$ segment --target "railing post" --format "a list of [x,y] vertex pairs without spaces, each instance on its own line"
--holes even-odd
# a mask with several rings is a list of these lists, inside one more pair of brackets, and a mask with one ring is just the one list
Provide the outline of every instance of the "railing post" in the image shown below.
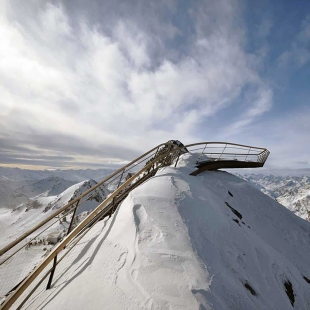
[[119,188],[121,182],[125,169],[124,170],[123,168],[122,173],[121,175],[116,189]]
[[247,158],[251,149],[251,146],[248,152],[244,161],[246,161]]
[[51,286],[54,274],[57,264],[57,254],[54,258],[53,265],[49,279],[46,289],[47,290],[51,288]]
[[197,164],[200,158],[203,154],[207,146],[207,143],[206,143],[204,148],[202,152],[199,156],[197,162]]
[[159,151],[159,147],[158,147],[155,153],[154,158],[155,159]]
[[261,159],[261,154],[258,154],[257,159],[258,162],[261,162],[260,157]]
[[70,223],[67,233],[67,235],[69,234],[72,228],[72,227],[74,220],[77,209],[79,205],[80,200],[78,200],[73,212],[73,213]]
[[180,156],[180,152],[182,151],[179,150],[177,159],[174,167],[176,167]]
[[227,146],[227,143],[226,143],[224,148],[219,158],[217,159],[220,159]]
[[[153,158],[155,160],[157,155],[159,151],[159,147],[158,147]],[[154,170],[155,168],[155,161],[151,168],[151,170]]]

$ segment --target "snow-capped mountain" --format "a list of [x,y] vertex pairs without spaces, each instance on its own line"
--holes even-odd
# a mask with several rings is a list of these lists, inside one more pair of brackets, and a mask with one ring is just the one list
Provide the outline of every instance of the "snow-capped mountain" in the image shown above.
[[17,205],[16,204],[20,203],[25,200],[25,199],[17,197],[15,191],[13,190],[4,183],[1,183],[0,186],[0,208],[3,207],[13,208]]
[[31,183],[15,189],[16,192],[25,195],[29,198],[34,197],[43,193],[47,196],[53,196],[57,195],[61,193],[74,184],[74,182],[63,179],[59,177],[55,177],[53,176],[46,179],[32,181]]
[[286,207],[297,215],[302,218],[310,221],[310,176],[276,176],[272,175],[252,174],[243,174],[238,176],[243,178],[269,196],[275,199],[280,203]]
[[85,180],[91,179],[97,181],[97,182],[102,180],[116,170],[112,169],[99,169],[95,170],[91,169],[79,170],[59,170],[61,169],[53,170],[25,170],[17,168],[12,168],[0,167],[0,208],[8,208],[13,209],[23,202],[27,202],[29,199],[39,195],[44,196],[54,196],[60,194],[72,185]]
[[[1,240],[0,245],[8,242],[7,240],[14,238],[41,221],[55,211],[76,198],[90,188],[97,184],[97,182],[93,180],[88,180],[72,185],[59,195],[51,196],[47,196],[45,191],[44,193],[34,197],[21,204],[13,210],[3,209],[0,215],[0,228]],[[102,186],[99,186],[94,192],[77,210],[76,216],[92,210],[101,202],[106,198],[109,193],[109,191]],[[61,223],[60,227],[58,224],[47,231],[47,233],[51,233],[53,231],[63,230],[66,225]]]
[[53,170],[27,170],[15,168],[0,167],[0,180],[5,181],[35,180],[39,180],[46,179],[52,177],[57,177],[74,182],[80,182],[87,179],[93,179],[97,181],[100,181],[110,174],[116,170],[108,168],[104,169],[88,169],[72,170],[74,169],[66,170],[57,169]]
[[57,267],[53,281],[54,285],[50,290],[40,289],[30,299],[28,303],[29,308],[56,309],[194,309],[220,310],[224,309],[247,310],[295,309],[308,310],[310,305],[310,271],[309,267],[310,247],[310,223],[299,218],[276,201],[265,195],[245,181],[229,173],[220,171],[205,172],[198,176],[191,176],[196,158],[190,154],[181,155],[177,168],[167,167],[159,170],[156,175],[132,191],[118,208],[111,218],[97,223],[77,246],[76,250]]
[[[59,191],[63,184],[61,179],[53,179],[55,178],[32,183],[31,189],[42,191],[50,187],[45,185],[54,185],[49,189],[37,196],[33,197],[22,203],[12,211],[12,210],[5,208],[0,209],[0,248],[2,248],[53,213],[92,187],[98,183],[93,180],[87,180],[71,186],[61,193],[57,195],[49,196],[46,194]],[[29,236],[28,240],[35,238],[30,245],[20,251],[20,256],[12,258],[14,267],[14,277],[6,277],[4,282],[3,280],[6,274],[5,265],[0,265],[0,299],[16,284],[16,277],[20,282],[34,266],[35,263],[39,262],[50,248],[67,234],[70,222],[73,214],[73,210],[61,219],[55,219],[43,226],[33,234]],[[75,217],[73,227],[74,227],[90,213],[98,204],[104,200],[110,192],[101,185],[91,194],[85,202],[78,207]],[[28,192],[29,188],[23,188]],[[22,242],[26,244],[27,240]],[[39,236],[38,232],[42,232]],[[85,196],[83,200],[87,199]],[[57,182],[59,181],[62,185]],[[30,192],[35,193],[35,191]]]
[[[52,199],[45,208],[45,212],[51,209],[55,210],[60,208],[66,204],[73,200],[89,189],[97,184],[97,182],[93,180],[88,180],[76,184],[72,186],[59,195]],[[81,213],[81,212],[93,210],[96,206],[106,198],[109,192],[105,187],[101,186],[94,190],[89,199],[78,208],[77,214]]]
[[48,177],[50,178],[39,180],[33,180],[11,181],[0,181],[0,207],[8,208],[13,209],[17,207],[21,203],[30,201],[30,199],[39,195],[42,197],[47,196],[54,196],[59,194],[64,191],[75,183],[58,177]]

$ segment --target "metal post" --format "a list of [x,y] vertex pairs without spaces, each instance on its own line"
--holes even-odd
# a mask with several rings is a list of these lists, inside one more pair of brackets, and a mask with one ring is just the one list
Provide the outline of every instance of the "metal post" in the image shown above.
[[[153,158],[155,160],[157,155],[159,151],[159,147],[158,147]],[[150,170],[154,170],[155,168],[155,161],[151,168]]]
[[261,158],[260,160],[261,156],[261,155],[260,153],[257,157],[257,161],[260,162],[261,162]]
[[220,159],[227,146],[227,143],[226,143],[224,148],[219,158],[217,159]]
[[203,154],[207,146],[207,143],[206,143],[204,148],[202,152],[199,156],[197,162],[197,164],[200,158]]
[[248,152],[244,161],[246,161],[247,158],[251,149],[251,146]]
[[180,152],[182,151],[179,151],[178,154],[178,156],[174,167],[176,167],[180,156]]
[[158,153],[159,149],[159,147],[158,147],[155,153],[154,158],[155,159]]
[[79,205],[80,200],[78,200],[73,212],[73,213],[70,224],[68,229],[67,234],[67,236],[70,232],[71,231],[75,216],[77,209]]
[[51,286],[54,274],[57,264],[57,254],[54,258],[53,265],[49,279],[48,283],[46,288],[47,290],[51,288]]
[[111,217],[115,210],[115,196],[112,200],[112,207],[111,212],[109,216],[109,219]]
[[118,189],[120,185],[122,179],[125,169],[124,170],[123,168],[122,173],[120,177],[120,180],[119,181],[116,189]]

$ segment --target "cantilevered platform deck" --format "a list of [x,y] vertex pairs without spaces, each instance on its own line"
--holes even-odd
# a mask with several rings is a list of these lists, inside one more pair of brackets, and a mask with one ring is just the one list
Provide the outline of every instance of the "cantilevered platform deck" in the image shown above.
[[197,175],[205,171],[210,170],[214,170],[226,168],[226,169],[237,168],[256,168],[263,167],[264,163],[254,162],[244,162],[236,160],[223,160],[219,161],[210,161],[200,162],[197,166],[198,169],[191,173],[191,175]]
[[199,153],[199,157],[196,164],[197,170],[193,171],[190,175],[197,175],[205,171],[210,170],[224,169],[243,168],[256,168],[263,167],[270,153],[267,149],[251,146],[244,145],[225,142],[203,142],[205,143],[200,143],[186,146],[189,151],[192,152]]

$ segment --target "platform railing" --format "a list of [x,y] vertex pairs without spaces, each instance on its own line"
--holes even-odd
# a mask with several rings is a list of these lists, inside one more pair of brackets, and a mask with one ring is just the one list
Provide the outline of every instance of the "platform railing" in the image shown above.
[[200,153],[198,160],[198,162],[203,161],[211,160],[221,161],[234,160],[246,162],[258,162],[263,164],[267,159],[270,153],[266,148],[262,148],[258,147],[232,143],[226,142],[203,142],[199,143],[191,144],[186,146],[189,151],[193,153]]

